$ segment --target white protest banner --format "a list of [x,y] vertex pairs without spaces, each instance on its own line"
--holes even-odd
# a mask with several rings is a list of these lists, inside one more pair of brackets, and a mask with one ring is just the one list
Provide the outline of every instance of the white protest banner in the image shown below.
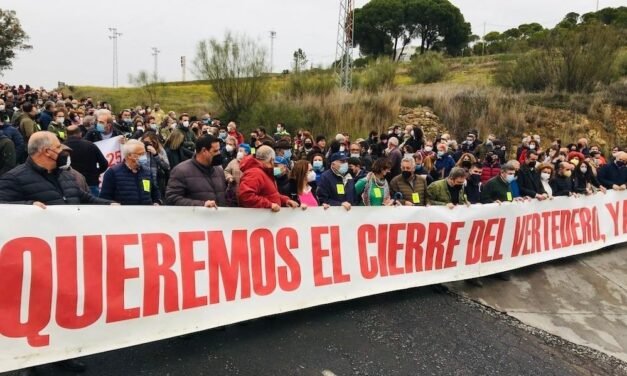
[[100,150],[107,160],[108,162],[109,167],[122,162],[121,154],[121,140],[124,136],[118,136],[105,140],[99,141],[94,143]]
[[269,315],[391,291],[488,275],[596,250],[627,241],[627,192],[610,192],[587,197],[459,207],[452,210],[442,207],[414,208],[407,207],[353,208],[349,213],[340,208],[288,209],[273,214],[270,210],[167,207],[52,206],[45,210],[31,206],[0,205],[10,226],[0,228],[0,372],[135,345]]

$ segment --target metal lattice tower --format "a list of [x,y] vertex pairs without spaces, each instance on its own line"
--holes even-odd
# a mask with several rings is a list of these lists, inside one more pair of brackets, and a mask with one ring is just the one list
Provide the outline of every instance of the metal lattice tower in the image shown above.
[[158,56],[161,51],[156,47],[152,47],[152,55],[154,58],[154,79],[157,80],[158,80]]
[[336,66],[335,68],[339,85],[343,90],[350,91],[352,88],[352,59],[354,44],[353,38],[354,24],[354,0],[340,0],[340,8],[338,22],[338,29],[336,51]]
[[112,85],[114,88],[118,86],[118,46],[117,44],[119,35],[120,37],[123,34],[118,32],[117,28],[108,28],[111,33],[109,37],[113,42],[113,70]]

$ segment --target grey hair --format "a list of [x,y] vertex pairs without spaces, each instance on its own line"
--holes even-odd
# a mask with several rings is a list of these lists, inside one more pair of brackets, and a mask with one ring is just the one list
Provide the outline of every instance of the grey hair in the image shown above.
[[101,115],[106,115],[108,119],[108,122],[113,122],[113,117],[111,111],[106,109],[98,109],[94,114],[94,115],[96,119]]
[[516,167],[513,161],[508,161],[508,162],[502,165],[501,168],[501,172],[510,171],[515,171],[516,169]]
[[143,148],[145,147],[143,143],[138,140],[132,139],[127,141],[126,142],[126,143],[122,145],[122,155],[123,159],[127,159],[125,158],[130,154],[132,154],[135,148],[135,147],[139,147]]
[[229,141],[233,141],[237,146],[238,143],[236,138],[232,136],[227,136],[227,139],[226,137],[225,141],[227,144]]
[[261,161],[268,162],[275,159],[276,155],[275,151],[270,147],[265,145],[258,148],[255,155],[257,159]]
[[467,177],[467,173],[465,169],[460,167],[453,167],[448,177],[452,180],[459,178],[465,178]]
[[390,137],[388,140],[388,144],[391,144],[397,146],[399,145],[399,140],[395,137]]
[[412,170],[415,168],[416,164],[415,160],[413,155],[411,156],[405,156],[401,161],[401,163],[404,162],[410,163]]
[[[32,156],[38,153],[47,148],[51,148],[52,144],[53,137],[48,136],[55,134],[50,132],[44,131],[46,132],[41,134],[36,137],[31,137],[28,142],[27,151],[29,156]],[[43,137],[45,133],[48,137]]]

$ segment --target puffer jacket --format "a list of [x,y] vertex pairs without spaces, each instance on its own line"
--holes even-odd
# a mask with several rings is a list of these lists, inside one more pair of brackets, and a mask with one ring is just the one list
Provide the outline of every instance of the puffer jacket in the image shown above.
[[170,177],[166,190],[166,204],[177,206],[203,206],[207,200],[216,201],[217,206],[226,206],[226,181],[224,171],[221,166],[216,166],[206,167],[199,163],[194,157],[179,164],[171,170]]
[[112,167],[105,172],[100,193],[100,198],[102,198],[115,201],[123,205],[151,205],[155,203],[160,203],[160,193],[158,188],[152,178],[150,170],[142,167],[135,173],[123,162]]
[[345,201],[353,205],[358,204],[357,195],[355,191],[355,182],[350,175],[347,175],[347,179],[344,179],[333,172],[334,171],[330,169],[322,173],[318,186],[316,194],[321,204],[327,204],[331,206],[341,206]]
[[262,162],[251,156],[247,156],[241,161],[240,168],[242,174],[239,187],[238,200],[240,207],[249,208],[271,208],[273,203],[285,207],[290,198],[279,193],[274,177],[271,170],[266,170]]
[[[410,181],[404,179],[402,175],[396,176],[390,183],[391,196],[395,198],[398,192],[402,194],[401,204],[405,205],[408,201],[415,206],[424,206],[430,202],[428,202],[427,187],[427,181],[425,176],[418,175],[414,174],[410,179]],[[417,193],[417,196],[413,195]]]
[[74,177],[70,172],[57,169],[50,173],[45,169],[37,165],[29,158],[24,164],[18,166],[0,177],[0,202],[4,203],[19,204],[32,204],[37,201],[44,203],[45,205],[84,204],[104,205],[112,203],[111,201],[94,197],[90,193],[82,191],[78,186]]
[[491,164],[485,163],[483,166],[481,174],[481,182],[482,184],[486,184],[489,180],[499,175],[501,170],[500,164],[498,163]]

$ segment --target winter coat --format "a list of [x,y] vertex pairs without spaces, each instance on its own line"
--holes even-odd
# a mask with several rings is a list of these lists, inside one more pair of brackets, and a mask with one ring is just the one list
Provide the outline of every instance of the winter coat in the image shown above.
[[501,170],[500,164],[498,163],[491,164],[485,163],[482,169],[481,176],[481,184],[485,184],[490,180],[495,177],[499,175]]
[[[427,196],[428,202],[432,205],[444,206],[452,202],[450,191],[448,187],[448,179],[442,179],[435,182],[428,186],[427,191]],[[464,189],[460,189],[458,199],[459,205],[468,204],[468,201],[464,191]]]
[[570,177],[563,176],[558,174],[551,180],[550,184],[553,191],[553,197],[566,196],[570,196],[570,194],[574,192],[574,188],[573,179]]
[[627,184],[627,167],[624,166],[620,168],[617,166],[615,162],[613,162],[601,167],[598,171],[597,174],[598,181],[607,189],[612,189],[613,185],[619,185]]
[[494,177],[487,182],[482,188],[481,197],[481,203],[486,204],[492,203],[496,201],[507,202],[513,200],[514,196],[510,184],[504,181],[500,175]]
[[344,178],[335,174],[332,169],[330,169],[323,172],[317,185],[317,189],[316,194],[321,204],[327,204],[331,206],[341,206],[345,201],[354,206],[358,202],[355,190],[355,182],[349,174]]
[[40,130],[39,125],[31,118],[29,114],[22,113],[17,120],[19,130],[23,137],[27,146],[28,141],[32,134]]
[[52,121],[54,116],[52,112],[45,110],[43,111],[42,111],[39,117],[39,123],[41,127],[42,130],[48,130],[49,125]]
[[29,157],[24,164],[18,166],[0,177],[0,202],[4,203],[19,204],[32,204],[36,201],[42,202],[46,205],[81,204],[110,204],[111,201],[94,197],[90,193],[82,191],[78,186],[74,177],[70,172],[57,169],[49,173],[47,170],[35,164]]
[[166,191],[166,204],[177,206],[203,206],[207,200],[216,201],[217,206],[226,206],[226,182],[224,172],[221,166],[213,166],[207,167],[201,164],[194,158],[182,162],[173,169],[171,171]]
[[445,155],[442,157],[436,159],[434,168],[437,172],[438,178],[441,179],[448,177],[453,167],[455,167],[455,162],[453,158],[449,155]]
[[102,198],[115,201],[123,205],[151,205],[155,203],[160,203],[160,194],[159,190],[151,176],[149,169],[140,167],[138,171],[134,172],[123,162],[112,167],[105,172],[100,193],[100,198]]
[[290,198],[279,193],[273,174],[272,169],[268,169],[258,160],[252,156],[247,156],[240,162],[240,169],[242,173],[239,187],[238,200],[240,207],[249,208],[271,208],[273,203],[285,207]]
[[72,148],[71,159],[71,164],[72,168],[78,171],[84,176],[86,181],[89,186],[95,186],[99,185],[99,176],[106,171],[108,167],[108,161],[97,146],[93,143],[76,137],[70,137],[65,143],[68,147]]
[[181,145],[178,149],[172,149],[166,146],[165,149],[168,161],[169,161],[170,169],[172,169],[182,162],[187,160],[193,157],[193,153],[188,150]]
[[54,121],[53,121],[49,123],[48,128],[47,130],[55,134],[61,142],[64,142],[67,138],[67,132],[66,128],[64,124],[60,124]]
[[520,195],[532,198],[535,198],[537,194],[546,194],[541,183],[540,175],[536,168],[532,170],[529,166],[523,165],[519,171],[518,176],[518,186],[520,190]]
[[[407,201],[411,203],[415,206],[424,206],[428,203],[427,184],[426,177],[424,176],[413,174],[409,181],[404,179],[402,175],[396,176],[390,183],[391,196],[394,198],[399,191],[402,195],[401,204],[405,205]],[[413,195],[417,193],[417,196]]]
[[0,130],[0,176],[14,168],[16,165],[16,153],[15,146],[11,140]]
[[[90,130],[89,130],[85,136],[84,138],[85,140],[93,142],[93,143],[101,141],[104,139],[101,133],[99,132],[94,128]],[[112,128],[112,133],[110,137],[108,138],[113,138],[122,135],[122,134],[118,129],[114,128]]]
[[9,123],[5,123],[0,125],[0,129],[13,143],[15,147],[16,159],[18,163],[22,163],[27,158],[26,147],[23,137],[17,128],[16,128]]

